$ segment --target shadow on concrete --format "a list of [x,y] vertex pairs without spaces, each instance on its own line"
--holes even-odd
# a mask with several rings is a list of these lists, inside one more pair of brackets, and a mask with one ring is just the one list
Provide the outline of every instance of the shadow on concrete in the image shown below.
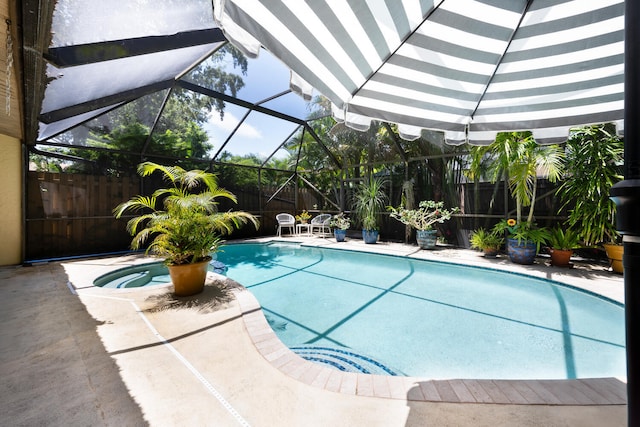
[[164,293],[152,295],[145,300],[142,309],[146,312],[159,312],[169,310],[185,309],[194,310],[200,313],[211,313],[227,307],[234,298],[233,294],[234,290],[242,288],[240,284],[229,279],[214,279],[209,277],[202,292],[193,296],[181,297],[174,295],[172,287],[168,287]]
[[97,327],[101,324],[89,315],[81,301],[67,286],[68,278],[60,264],[48,264],[30,267],[0,267],[0,356],[0,425],[89,425],[147,425],[141,410],[129,393],[119,374],[119,368],[106,351],[97,332]]

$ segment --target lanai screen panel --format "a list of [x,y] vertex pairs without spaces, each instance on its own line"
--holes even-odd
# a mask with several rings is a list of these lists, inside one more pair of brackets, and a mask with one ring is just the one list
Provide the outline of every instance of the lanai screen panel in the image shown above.
[[106,1],[84,0],[58,0],[52,22],[52,46],[57,47],[151,36],[170,35],[180,32],[205,29],[215,27],[212,14],[211,4],[210,0],[112,0]]
[[97,2],[86,0],[61,0],[56,3],[51,27],[52,39],[46,57],[49,61],[45,70],[48,80],[39,116],[40,122],[54,127],[41,126],[38,139],[42,140],[62,130],[66,124],[72,126],[83,121],[74,117],[90,118],[93,112],[101,109],[108,110],[113,106],[171,86],[178,78],[225,43],[213,19],[210,1],[203,0],[162,0],[158,1],[120,0]]
[[[49,64],[47,74],[52,80],[47,87],[43,103],[41,116],[45,122],[68,118],[75,110],[64,111],[63,109],[85,103],[95,102],[96,107],[102,107],[101,103],[110,104],[109,97],[164,82],[172,83],[176,76],[185,71],[202,57],[206,55],[216,48],[217,43],[187,48],[96,63],[67,68],[61,70]],[[153,90],[162,89],[155,86]],[[136,97],[132,95],[130,99]]]
[[160,109],[167,90],[163,90],[140,98],[124,105],[111,109],[111,111],[102,111],[103,114],[93,118],[89,118],[83,123],[58,135],[50,140],[54,142],[63,142],[73,146],[86,146],[98,142],[109,145],[109,141],[103,137],[115,130],[131,124],[133,120],[139,124],[141,129],[148,130],[152,127],[154,120]]
[[116,108],[119,104],[108,106],[84,113],[73,116],[67,119],[65,119],[48,124],[40,122],[39,127],[39,132],[38,141],[44,141],[62,133],[72,128],[88,121],[105,113],[111,109]]
[[[254,155],[261,160],[265,160],[273,155],[277,158],[284,158],[288,153],[281,151],[276,153],[280,147],[299,126],[295,123],[289,122],[264,114],[254,111],[253,110],[239,126],[223,150],[233,156],[239,156]],[[225,117],[229,114],[225,111]]]

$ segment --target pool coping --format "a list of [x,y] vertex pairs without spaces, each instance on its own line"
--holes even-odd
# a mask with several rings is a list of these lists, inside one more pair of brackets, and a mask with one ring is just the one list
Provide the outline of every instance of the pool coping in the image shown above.
[[[530,405],[579,406],[606,405],[626,405],[626,383],[618,378],[548,379],[493,380],[489,379],[458,379],[436,380],[418,377],[375,375],[340,371],[306,360],[289,349],[277,336],[268,323],[255,296],[243,286],[236,296],[247,332],[258,352],[275,368],[284,374],[303,383],[323,390],[351,395],[428,402]],[[412,250],[411,246],[400,254],[393,248],[384,246],[375,248],[339,244],[340,249],[379,253],[462,265],[500,271],[507,270],[511,273],[541,278],[595,295],[611,302],[623,305],[622,301],[580,284],[576,285],[553,279],[539,272],[520,271],[516,265],[483,265],[482,260],[468,260],[434,259],[429,251]],[[288,243],[297,243],[306,246],[336,247],[327,239],[304,239],[297,236]],[[250,239],[244,243],[284,242],[288,239]]]
[[563,380],[486,380],[464,379],[434,380],[416,377],[377,375],[346,372],[326,367],[306,360],[296,354],[282,343],[268,323],[255,296],[244,288],[235,292],[235,296],[240,308],[245,327],[256,349],[272,366],[284,374],[310,386],[325,390],[349,395],[430,402],[530,405],[565,405],[580,406],[603,405],[626,405],[626,384],[616,378],[595,378]]

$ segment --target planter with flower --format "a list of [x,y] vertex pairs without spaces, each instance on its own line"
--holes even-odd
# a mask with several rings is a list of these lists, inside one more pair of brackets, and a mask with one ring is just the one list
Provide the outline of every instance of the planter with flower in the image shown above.
[[483,228],[478,229],[473,231],[470,236],[470,244],[472,248],[483,250],[485,257],[491,258],[495,258],[504,242],[502,235],[494,231],[489,231]]
[[520,264],[533,264],[536,256],[540,249],[541,245],[545,244],[549,237],[549,233],[547,229],[543,228],[538,228],[534,223],[528,222],[519,222],[514,219],[503,220],[494,226],[493,231],[499,234],[507,232],[507,252],[511,261]]
[[395,208],[391,206],[387,209],[391,212],[390,216],[404,224],[416,229],[416,237],[418,245],[422,249],[433,249],[436,244],[436,239],[437,231],[433,228],[435,224],[444,222],[450,219],[452,214],[457,212],[458,208],[445,209],[443,201],[437,202],[428,199],[427,201],[420,201],[418,209],[407,209],[402,206]]
[[334,229],[334,235],[337,242],[343,242],[346,236],[346,232],[350,227],[351,223],[350,219],[341,212],[341,213],[334,215],[329,222],[329,226]]
[[135,196],[130,200],[119,205],[113,211],[116,218],[120,218],[128,212],[141,213],[127,220],[127,229],[133,237],[131,249],[140,249],[150,239],[147,251],[163,257],[168,267],[175,294],[179,296],[193,295],[203,290],[209,263],[222,241],[220,237],[251,221],[258,230],[258,220],[252,214],[241,211],[219,212],[217,199],[222,197],[236,202],[235,195],[219,187],[214,174],[198,170],[187,171],[177,166],[165,166],[150,162],[143,162],[138,167],[138,173],[143,177],[151,175],[157,171],[161,172],[169,186],[155,191],[152,196]]
[[302,224],[307,224],[310,219],[312,218],[312,215],[310,214],[305,210],[304,209],[301,213],[295,216],[296,220],[300,222]]

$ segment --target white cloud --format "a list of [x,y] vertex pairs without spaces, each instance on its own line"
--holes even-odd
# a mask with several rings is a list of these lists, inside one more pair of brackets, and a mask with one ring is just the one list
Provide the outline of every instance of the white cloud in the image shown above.
[[[208,126],[204,126],[209,132],[220,136],[224,135],[223,138],[227,137],[239,123],[239,119],[232,113],[228,111],[225,111],[224,120],[220,120],[219,113],[215,111],[209,114]],[[250,125],[245,121],[241,127],[237,131],[234,137],[238,137],[252,139],[258,139],[262,138],[262,134],[257,129]]]

